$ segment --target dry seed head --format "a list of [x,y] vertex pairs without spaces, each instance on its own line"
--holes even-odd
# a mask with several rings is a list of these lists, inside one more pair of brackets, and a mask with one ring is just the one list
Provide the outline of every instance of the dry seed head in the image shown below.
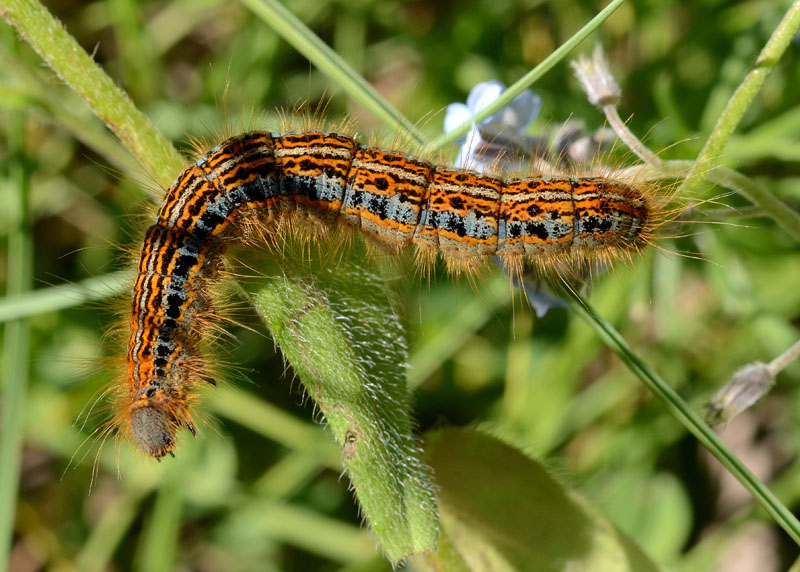
[[723,424],[752,406],[771,390],[775,382],[774,376],[767,364],[756,362],[744,366],[735,372],[731,380],[711,397],[708,406],[707,421],[713,426]]
[[599,108],[609,105],[616,105],[621,97],[621,90],[611,72],[610,67],[601,46],[597,44],[590,59],[582,54],[577,61],[572,61],[571,65],[589,100],[592,104]]

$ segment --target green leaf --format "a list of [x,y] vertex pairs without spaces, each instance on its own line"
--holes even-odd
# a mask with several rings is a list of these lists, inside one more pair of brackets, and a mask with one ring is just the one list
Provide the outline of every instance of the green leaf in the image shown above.
[[558,483],[537,463],[517,450],[489,436],[471,430],[446,429],[426,434],[426,453],[435,475],[439,498],[442,533],[438,552],[414,558],[414,564],[422,570],[487,571],[588,571],[603,570],[647,572],[660,570],[637,547],[581,496]]

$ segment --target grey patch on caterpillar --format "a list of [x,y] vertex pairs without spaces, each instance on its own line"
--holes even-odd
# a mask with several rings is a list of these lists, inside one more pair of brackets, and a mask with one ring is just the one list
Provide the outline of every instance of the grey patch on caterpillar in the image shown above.
[[169,447],[173,444],[169,423],[162,414],[150,407],[144,407],[133,412],[130,421],[130,429],[134,440],[139,449],[153,456],[160,457],[165,456]]

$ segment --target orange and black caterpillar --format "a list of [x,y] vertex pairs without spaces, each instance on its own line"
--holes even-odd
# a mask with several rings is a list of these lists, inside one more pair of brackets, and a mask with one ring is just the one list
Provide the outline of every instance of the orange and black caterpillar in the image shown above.
[[246,213],[256,212],[267,223],[294,209],[325,225],[338,221],[393,247],[414,244],[420,253],[440,253],[451,265],[469,268],[491,256],[500,256],[509,267],[518,267],[523,260],[541,264],[542,260],[586,254],[631,253],[646,245],[655,225],[656,206],[651,198],[631,186],[602,178],[522,178],[505,180],[455,169],[441,168],[397,152],[359,145],[351,136],[311,131],[298,133],[249,132],[227,139],[184,169],[167,192],[154,224],[146,231],[134,286],[127,363],[128,393],[125,398],[124,419],[138,448],[157,459],[173,451],[177,431],[182,425],[194,433],[194,423],[188,409],[190,391],[201,381],[213,381],[205,372],[199,350],[200,333],[191,318],[208,304],[200,298],[201,287],[221,252],[223,239],[241,230],[236,221]]

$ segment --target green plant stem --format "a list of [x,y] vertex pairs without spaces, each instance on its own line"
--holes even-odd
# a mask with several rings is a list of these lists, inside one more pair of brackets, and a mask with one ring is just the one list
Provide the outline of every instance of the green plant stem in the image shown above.
[[[2,378],[0,382],[0,571],[8,565],[13,532],[21,465],[25,413],[29,375],[30,330],[27,319],[22,318],[6,323],[4,331]],[[9,218],[13,226],[8,239],[7,284],[7,295],[21,296],[31,288],[33,250],[29,203],[30,173],[24,150],[24,115],[18,112],[10,119],[9,150],[12,155],[10,163],[10,178],[17,188],[13,196]]]
[[772,516],[796,544],[800,545],[800,523],[794,516],[777,498],[719,439],[713,431],[668,384],[635,354],[617,331],[601,317],[575,292],[567,288],[559,288],[569,302],[572,310],[589,324],[626,365],[667,407],[670,411],[719,461],[754,497],[759,504]]
[[615,104],[603,105],[602,110],[606,117],[609,124],[615,132],[631,151],[644,162],[654,167],[658,167],[662,165],[663,161],[658,157],[636,137],[619,115],[618,110]]
[[435,546],[438,529],[436,502],[427,471],[422,463],[412,430],[409,396],[405,377],[406,347],[401,326],[381,280],[356,264],[345,261],[332,265],[317,261],[304,262],[303,245],[288,243],[283,261],[265,261],[265,277],[252,292],[253,305],[262,316],[311,397],[323,413],[341,449],[343,461],[364,512],[388,557],[395,563],[412,554],[431,550]]
[[507,105],[517,96],[543,76],[559,62],[565,58],[569,52],[579,44],[604,22],[625,0],[613,0],[608,5],[577,32],[549,55],[538,65],[504,91],[498,99],[484,109],[449,133],[442,134],[431,141],[429,146],[433,149],[438,149],[454,141],[468,132],[474,124],[478,124]]
[[338,54],[334,51],[277,0],[241,0],[243,3],[321,71],[353,98],[375,115],[381,122],[395,130],[397,134],[422,144],[426,139],[415,125],[406,118],[386,100]]
[[[708,181],[727,189],[734,191],[747,199],[765,215],[773,220],[796,241],[800,242],[800,213],[792,209],[761,184],[738,172],[728,168],[719,166],[711,169],[705,176]],[[641,165],[622,170],[621,174],[640,180],[650,180],[684,176],[696,163],[687,159],[659,162],[657,167],[652,165]]]
[[681,191],[683,196],[697,191],[705,176],[711,173],[711,168],[716,160],[721,154],[730,137],[735,131],[748,108],[788,46],[796,32],[800,29],[800,0],[796,0],[792,4],[758,56],[753,68],[734,92],[717,121],[703,148],[697,158],[695,165],[688,175]]
[[796,241],[800,242],[800,214],[790,208],[761,184],[731,169],[723,167],[717,167],[710,171],[706,177],[710,182],[737,192],[746,198],[754,205],[760,208],[785,231],[793,237]]
[[800,341],[796,341],[793,345],[771,361],[768,365],[769,370],[773,377],[778,375],[783,370],[800,357]]
[[173,147],[153,126],[147,117],[139,111],[127,95],[92,59],[42,4],[35,0],[0,0],[0,13],[37,52],[58,76],[83,98],[94,112],[99,116],[158,183],[165,187],[170,184],[185,161]]

